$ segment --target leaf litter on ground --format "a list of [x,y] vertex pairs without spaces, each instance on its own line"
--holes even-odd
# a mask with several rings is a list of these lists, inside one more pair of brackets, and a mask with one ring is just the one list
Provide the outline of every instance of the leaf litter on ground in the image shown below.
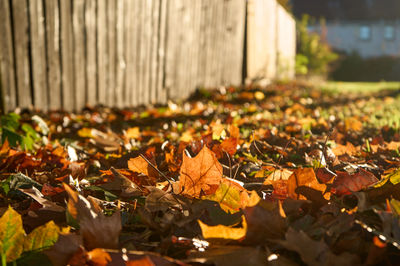
[[0,183],[0,251],[3,265],[14,263],[24,265],[246,265],[395,265],[400,259],[400,131],[399,92],[394,90],[360,95],[333,94],[305,84],[273,84],[264,88],[252,86],[245,88],[224,87],[214,90],[199,90],[185,102],[131,109],[112,109],[104,107],[88,107],[78,114],[55,111],[44,114],[31,109],[1,116]]

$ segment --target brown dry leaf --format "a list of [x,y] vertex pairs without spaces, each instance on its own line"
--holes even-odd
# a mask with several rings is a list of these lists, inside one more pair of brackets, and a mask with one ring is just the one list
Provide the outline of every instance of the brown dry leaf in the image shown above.
[[109,217],[104,216],[101,209],[95,201],[89,201],[81,195],[74,191],[67,185],[63,184],[65,189],[69,196],[68,207],[69,213],[80,223],[80,232],[83,238],[85,249],[90,250],[96,248],[118,248],[118,242],[119,234],[122,229],[120,212],[118,211]]
[[379,181],[373,174],[362,169],[359,169],[359,171],[353,174],[348,174],[350,173],[340,171],[336,172],[337,176],[333,182],[331,191],[336,194],[341,195],[345,195],[365,189]]
[[400,148],[400,142],[391,141],[391,142],[386,145],[388,146],[386,146],[388,150],[399,150]]
[[232,137],[233,136],[229,137],[229,138],[224,140],[221,144],[221,148],[224,152],[225,151],[232,156],[236,153],[238,142],[238,138]]
[[131,260],[126,262],[126,266],[155,266],[155,265],[149,256],[145,256],[136,260]]
[[79,249],[83,243],[82,241],[82,237],[79,235],[68,233],[69,234],[61,233],[60,234],[57,241],[49,250],[44,251],[44,254],[48,256],[53,265],[58,266],[62,266],[67,265],[71,258]]
[[138,139],[140,136],[140,131],[139,127],[131,127],[133,128],[129,128],[125,133],[126,134],[124,134],[127,139]]
[[126,177],[116,169],[112,167],[111,166],[110,170],[114,177],[114,179],[110,182],[109,182],[99,185],[99,187],[101,187],[112,192],[112,193],[116,194],[120,197],[124,198],[128,198],[141,195],[142,193],[140,187]]
[[[320,191],[324,193],[327,187],[325,184],[323,184],[319,183],[317,179],[314,171],[313,168],[304,168],[300,169],[296,169],[290,177],[289,176],[287,189],[288,191],[288,196],[294,199],[306,199],[305,197],[295,192],[296,188],[303,186],[309,187],[315,190]],[[324,197],[329,200],[330,196],[327,192],[324,196]]]
[[346,131],[352,130],[357,132],[362,130],[363,126],[362,122],[358,118],[354,117],[347,117],[349,118],[345,118],[344,123],[345,123],[345,127]]
[[204,146],[198,154],[193,158],[188,157],[184,152],[182,165],[180,171],[180,175],[179,186],[181,189],[183,195],[194,197],[200,197],[200,196],[213,194],[219,186],[222,179],[222,166],[218,161],[215,155],[211,150]]
[[352,155],[356,155],[358,152],[356,148],[352,143],[348,142],[347,141],[346,145],[337,144],[337,146],[333,148],[332,149],[333,153],[337,156],[343,155],[345,154]]
[[291,175],[294,172],[287,169],[280,169],[274,171],[267,177],[263,183],[265,185],[273,185],[274,183],[275,182],[279,180],[288,180]]
[[[157,180],[159,176],[157,171],[144,159],[140,156],[137,157],[133,158],[131,158],[128,162],[128,168],[133,171],[139,173],[141,173],[147,176]],[[154,159],[152,160],[150,160],[153,165],[156,165]]]
[[311,239],[307,234],[302,231],[298,232],[290,227],[285,235],[286,240],[277,240],[277,242],[287,249],[297,252],[300,256],[302,260],[306,265],[314,266],[325,265],[336,266],[354,265],[358,265],[360,259],[355,255],[348,253],[343,253],[339,255],[333,254],[328,245],[322,240],[318,241]]
[[286,230],[287,226],[287,222],[281,214],[282,212],[277,202],[260,201],[257,205],[252,207],[248,207],[243,210],[244,215],[247,223],[248,229],[246,233],[245,242],[249,244],[255,244],[264,243],[268,239],[277,239],[281,238],[284,234]]
[[33,187],[29,189],[24,189],[20,188],[19,190],[24,193],[31,197],[35,200],[42,205],[44,210],[54,211],[59,212],[64,212],[65,210],[65,208],[61,206],[60,206],[53,202],[44,198],[44,195],[35,187]]
[[91,265],[98,266],[107,266],[111,261],[112,260],[110,254],[103,249],[99,248],[97,248],[87,252],[86,256]]
[[240,227],[232,226],[218,225],[214,226],[210,226],[206,224],[199,220],[198,221],[200,227],[202,232],[203,237],[206,239],[217,239],[238,240],[242,239],[245,237],[247,230],[247,225],[246,220],[244,216],[242,216],[242,226]]

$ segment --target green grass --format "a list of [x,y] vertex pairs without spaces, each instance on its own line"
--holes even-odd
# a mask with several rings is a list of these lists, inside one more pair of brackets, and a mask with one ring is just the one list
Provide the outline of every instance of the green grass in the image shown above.
[[342,93],[340,92],[351,93],[370,93],[377,92],[381,90],[393,89],[392,90],[400,89],[400,82],[337,82],[329,81],[322,85],[322,89],[328,91]]

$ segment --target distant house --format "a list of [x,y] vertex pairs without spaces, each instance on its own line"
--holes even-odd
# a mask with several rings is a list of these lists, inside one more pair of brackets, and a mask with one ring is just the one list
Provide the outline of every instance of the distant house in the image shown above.
[[322,17],[326,19],[326,27],[323,31],[323,36],[332,47],[336,50],[343,51],[349,53],[356,51],[361,56],[365,58],[371,57],[388,56],[400,56],[400,0],[292,0],[293,12],[297,18],[301,18],[302,14],[307,14],[318,19]]

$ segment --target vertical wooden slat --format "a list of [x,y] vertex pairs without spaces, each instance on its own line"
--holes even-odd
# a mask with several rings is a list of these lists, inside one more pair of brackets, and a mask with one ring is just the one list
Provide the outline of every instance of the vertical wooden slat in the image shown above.
[[168,99],[175,95],[171,95],[173,91],[174,81],[174,69],[175,65],[173,63],[174,59],[176,60],[174,52],[174,41],[176,38],[176,31],[172,30],[174,26],[174,19],[176,16],[174,7],[175,1],[168,1],[167,6],[167,12],[168,16],[167,21],[167,28],[166,45],[165,76],[165,87]]
[[116,5],[117,1],[113,0],[107,0],[107,31],[108,53],[108,62],[109,66],[107,76],[108,74],[108,86],[106,92],[107,97],[106,101],[108,106],[112,106],[115,102],[116,78],[115,80],[116,68]]
[[48,107],[47,82],[47,77],[46,68],[47,68],[45,51],[46,47],[45,42],[45,32],[43,2],[41,1],[29,1],[30,19],[31,52],[32,67],[33,99],[35,106],[39,108],[44,111],[46,111]]
[[201,5],[201,1],[195,1],[195,4],[193,8],[193,35],[192,52],[191,56],[192,60],[191,65],[191,73],[189,83],[189,87],[192,91],[193,90],[198,86],[198,78],[197,76],[200,57],[201,50],[200,49],[200,31],[202,10]]
[[96,55],[97,48],[97,44],[96,37],[97,39],[96,28],[96,16],[97,0],[85,0],[85,17],[86,39],[85,43],[86,47],[86,80],[87,102],[90,105],[95,105],[97,98],[97,53]]
[[60,54],[60,22],[58,1],[50,0],[45,0],[45,6],[46,20],[45,18],[46,26],[46,42],[47,64],[47,68],[49,104],[49,110],[61,109],[61,77]]
[[135,105],[143,103],[142,91],[143,73],[143,58],[142,51],[146,45],[144,40],[142,37],[142,32],[144,29],[143,23],[144,11],[144,1],[136,1],[136,10],[137,10],[135,18],[135,25],[137,25],[135,33],[135,41],[136,47],[134,55],[135,55],[135,71],[136,77],[134,91],[134,98],[133,100]]
[[150,76],[149,74],[150,80],[149,84],[150,94],[149,99],[151,104],[155,104],[157,99],[157,74],[158,62],[159,36],[160,27],[159,29],[160,7],[160,0],[153,0],[153,3],[151,15],[151,36],[150,63],[151,61],[150,68]]
[[108,82],[108,63],[107,34],[107,2],[104,0],[98,0],[97,11],[97,57],[98,63],[97,61],[98,84],[98,104],[106,104],[107,93],[108,87],[109,89]]
[[14,0],[12,2],[14,33],[15,60],[16,68],[15,72],[17,76],[17,84],[18,106],[21,107],[28,107],[32,105],[31,85],[30,74],[29,56],[28,37],[28,17],[27,2],[24,0]]
[[208,11],[208,17],[205,22],[206,24],[206,28],[205,37],[207,41],[206,42],[206,64],[204,65],[205,71],[205,85],[208,89],[209,88],[213,86],[213,75],[212,70],[214,58],[214,54],[213,47],[214,42],[213,38],[214,36],[213,32],[214,28],[213,26],[216,18],[215,11],[216,2],[211,0],[208,1],[209,7],[207,11]]
[[145,3],[143,12],[145,16],[144,16],[142,36],[143,36],[143,41],[145,45],[141,50],[143,53],[143,70],[144,68],[143,77],[143,81],[141,91],[142,91],[143,101],[144,104],[150,104],[150,83],[151,59],[151,43],[152,39],[151,38],[152,32],[151,15],[153,3],[153,0],[146,0]]
[[133,88],[134,90],[134,82],[136,78],[136,72],[134,68],[135,66],[135,62],[133,57],[136,44],[135,43],[134,38],[136,35],[135,29],[136,29],[135,23],[136,15],[136,11],[135,4],[137,1],[126,0],[126,5],[124,19],[125,17],[125,44],[126,64],[125,87],[125,102],[126,106],[132,106],[134,103]]
[[116,45],[117,54],[116,77],[116,92],[115,90],[116,98],[116,103],[115,101],[116,106],[120,108],[124,106],[124,80],[126,68],[126,63],[124,46],[125,46],[124,40],[126,37],[124,30],[124,9],[126,9],[125,2],[124,0],[119,0],[121,1],[117,1],[117,8],[116,35],[117,47]]
[[207,60],[207,41],[205,33],[206,33],[207,19],[208,16],[209,2],[208,0],[205,0],[201,1],[201,12],[199,22],[200,23],[199,28],[199,49],[197,73],[197,86],[202,87],[206,86],[205,85],[205,67]]
[[17,99],[15,79],[15,74],[14,70],[15,68],[13,54],[14,54],[13,47],[12,37],[11,18],[10,10],[9,1],[0,1],[0,17],[2,18],[2,22],[0,24],[0,89],[2,94],[3,104],[3,108],[5,112],[15,109],[17,103]]
[[223,60],[224,66],[222,76],[222,82],[226,85],[239,85],[242,81],[243,54],[244,36],[244,32],[246,4],[244,1],[238,0],[230,0],[226,8],[227,16],[226,15],[225,34],[225,41],[226,46],[224,50],[224,54]]
[[160,0],[159,28],[159,37],[157,53],[158,57],[157,64],[157,83],[156,87],[157,93],[157,102],[162,103],[166,103],[166,98],[167,96],[164,81],[165,74],[164,69],[165,65],[166,47],[167,23],[167,0]]
[[64,110],[70,111],[75,110],[75,97],[73,59],[74,61],[73,40],[72,19],[72,15],[71,0],[64,0],[60,2],[61,28],[61,53],[62,63],[61,61],[62,69],[62,106]]
[[85,43],[85,4],[85,0],[74,0],[73,4],[73,34],[74,46],[73,50],[74,60],[74,68],[73,66],[74,74],[75,102],[75,109],[80,110],[85,106],[86,102],[86,75],[85,68],[86,64]]

